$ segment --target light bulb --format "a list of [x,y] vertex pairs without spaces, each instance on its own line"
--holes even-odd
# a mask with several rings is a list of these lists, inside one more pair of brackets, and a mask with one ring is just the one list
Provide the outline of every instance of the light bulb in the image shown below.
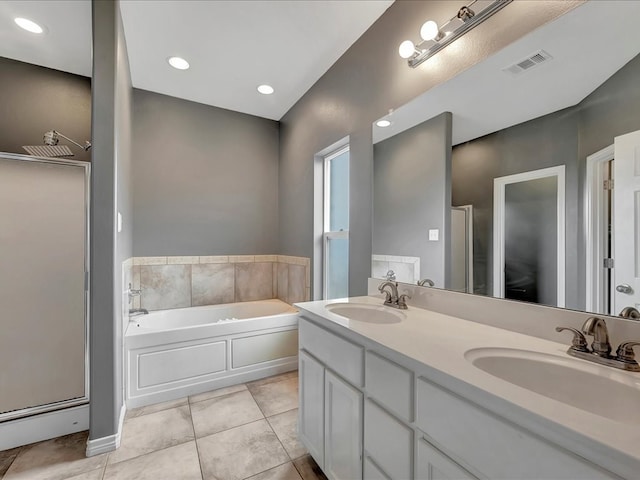
[[19,27],[32,33],[40,34],[44,31],[42,27],[36,23],[28,19],[19,17],[14,19],[15,22]]
[[423,24],[420,30],[420,34],[423,40],[427,41],[432,40],[437,40],[440,34],[438,26],[436,22],[429,20]]
[[272,86],[265,84],[264,84],[257,87],[258,92],[265,95],[269,95],[274,93],[274,89]]
[[414,54],[415,50],[415,46],[413,42],[409,40],[404,40],[400,45],[398,51],[400,56],[405,59],[409,58]]
[[377,126],[383,128],[387,127],[391,125],[391,122],[388,120],[380,120],[376,122],[376,124]]
[[180,57],[171,57],[166,61],[173,67],[180,70],[185,70],[189,68],[190,66],[188,62],[184,59]]

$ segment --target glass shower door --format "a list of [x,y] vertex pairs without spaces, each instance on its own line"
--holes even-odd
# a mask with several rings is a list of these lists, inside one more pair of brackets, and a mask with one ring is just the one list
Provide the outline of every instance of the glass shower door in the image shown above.
[[87,402],[87,293],[85,287],[85,274],[87,270],[88,226],[88,162],[41,159],[20,155],[0,154],[0,307],[0,421]]

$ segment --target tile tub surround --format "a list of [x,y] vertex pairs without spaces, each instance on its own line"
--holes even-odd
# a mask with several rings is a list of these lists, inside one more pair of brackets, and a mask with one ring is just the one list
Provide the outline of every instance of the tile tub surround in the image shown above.
[[[209,392],[174,401],[128,411],[123,429],[122,446],[112,453],[88,458],[83,457],[87,433],[83,432],[11,450],[0,452],[0,479],[106,480],[121,479],[152,480],[168,479],[195,480],[325,480],[326,478],[297,439],[297,371]],[[229,406],[236,405],[231,416]]]
[[310,300],[310,262],[308,258],[277,255],[233,255],[231,256],[179,256],[157,257],[134,257],[126,262],[124,277],[128,288],[129,278],[133,288],[142,290],[141,297],[134,297],[128,308],[145,308],[150,311],[194,306],[210,305],[277,298],[290,304]]

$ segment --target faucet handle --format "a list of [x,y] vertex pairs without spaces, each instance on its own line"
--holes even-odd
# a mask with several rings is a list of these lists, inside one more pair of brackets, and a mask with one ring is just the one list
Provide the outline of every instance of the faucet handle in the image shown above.
[[616,355],[617,355],[616,360],[626,363],[636,363],[633,347],[640,345],[640,342],[631,341],[629,342],[624,342],[620,344],[617,350]]
[[574,335],[572,342],[572,349],[575,350],[585,352],[589,352],[588,344],[586,339],[582,332],[574,328],[568,327],[556,327],[556,332],[561,332],[566,330],[571,331]]
[[407,294],[402,294],[401,296],[400,294],[398,301],[398,305],[400,309],[407,309],[407,307],[406,300],[411,298],[412,297]]

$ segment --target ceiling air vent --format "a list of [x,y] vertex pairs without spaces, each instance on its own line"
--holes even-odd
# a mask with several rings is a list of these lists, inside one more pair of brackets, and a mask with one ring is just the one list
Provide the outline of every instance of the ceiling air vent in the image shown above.
[[510,73],[516,75],[523,73],[526,71],[530,70],[540,64],[550,60],[553,58],[550,54],[543,50],[540,50],[513,64],[502,69],[502,71]]

